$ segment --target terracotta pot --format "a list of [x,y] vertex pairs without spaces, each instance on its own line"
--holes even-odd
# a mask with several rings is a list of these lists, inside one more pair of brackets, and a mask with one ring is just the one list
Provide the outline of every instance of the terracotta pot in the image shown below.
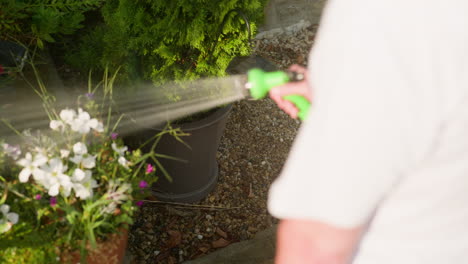
[[[122,264],[125,254],[128,238],[128,229],[123,229],[118,233],[110,234],[105,241],[98,241],[97,248],[93,249],[89,247],[88,254],[86,258],[88,264]],[[63,252],[61,255],[61,263],[71,264],[75,264],[80,263],[80,255],[79,251],[74,251],[72,252]]]

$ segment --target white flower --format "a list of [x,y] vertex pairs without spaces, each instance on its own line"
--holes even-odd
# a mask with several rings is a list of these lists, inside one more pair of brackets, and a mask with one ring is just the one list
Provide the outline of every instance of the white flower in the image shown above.
[[[90,123],[91,128],[92,128],[98,132],[103,132],[104,130],[104,126],[102,122],[97,122],[96,124],[92,123],[91,125]],[[94,119],[94,120],[98,121],[95,119]]]
[[77,155],[69,159],[71,161],[79,166],[81,166],[85,168],[90,169],[94,168],[96,164],[95,162],[96,156],[91,155],[87,154],[83,154],[85,155]]
[[[69,124],[72,130],[82,134],[86,134],[90,132],[91,128],[99,132],[104,132],[104,125],[95,118],[91,118],[88,112],[84,111],[80,107],[77,114],[76,110],[67,109],[63,109],[60,113],[60,117],[64,123]],[[51,122],[50,127],[55,130],[59,130],[64,124],[59,123],[62,121],[52,120],[55,122]]]
[[88,123],[90,119],[90,115],[86,112],[79,108],[79,112],[77,118],[75,118],[71,124],[71,127],[73,131],[76,131],[80,133],[85,134],[89,133],[90,129],[90,126],[86,124]]
[[124,156],[126,151],[128,150],[128,147],[126,146],[124,146],[120,148],[118,148],[116,143],[114,141],[111,145],[112,149],[120,155],[118,156]]
[[61,119],[66,123],[70,125],[72,124],[76,116],[76,112],[74,110],[70,109],[63,109],[59,114]]
[[103,124],[96,119],[94,118],[88,121],[87,125],[89,125],[89,127],[99,132],[103,132],[104,130]]
[[2,216],[0,219],[0,234],[9,231],[13,225],[17,223],[19,218],[18,214],[12,212],[8,212],[10,211],[10,207],[6,204],[2,204],[0,207],[0,211],[2,212]]
[[[86,176],[86,172],[78,168],[77,170],[76,168],[73,174],[72,179],[74,181],[80,182],[79,181],[83,180]],[[88,171],[86,171],[90,173],[92,172]]]
[[122,165],[123,167],[128,168],[128,165],[131,163],[129,162],[122,156],[118,158],[118,163]]
[[126,146],[121,147],[120,149],[114,141],[111,145],[112,149],[116,152],[117,152],[119,156],[118,161],[118,163],[125,167],[126,168],[128,168],[128,165],[130,165],[130,162],[127,161],[124,156],[126,151],[128,150],[128,147]]
[[93,195],[93,188],[97,187],[98,186],[95,180],[93,179],[91,179],[91,180],[82,184],[80,183],[74,184],[74,186],[75,196],[79,198],[84,200],[92,197]]
[[21,150],[20,150],[19,146],[14,146],[7,144],[3,144],[2,146],[7,156],[8,156],[14,159],[15,160],[17,160],[21,154]]
[[85,111],[84,111],[80,108],[79,107],[77,117],[72,121],[71,125],[71,129],[78,132],[82,134],[86,134],[89,133],[91,128],[99,132],[103,132],[103,124],[96,119],[94,118],[91,119],[90,114]]
[[36,146],[35,145],[34,150],[37,154],[37,155],[47,157],[48,153],[48,152],[47,148],[43,147]]
[[82,160],[81,163],[84,168],[90,169],[94,168],[96,164],[95,162],[96,156],[89,155],[85,155]]
[[81,199],[85,199],[89,198],[93,196],[93,188],[94,188],[98,187],[97,182],[90,176],[92,176],[92,172],[88,170],[84,171],[80,169],[76,169],[72,178],[73,182],[74,180],[73,188],[75,192],[75,196],[81,198]]
[[71,157],[69,160],[74,163],[78,165],[79,167],[81,164],[81,162],[83,158],[81,155],[76,155],[78,156]]
[[63,131],[64,127],[65,129],[65,125],[62,121],[58,120],[51,120],[49,125],[52,130],[57,131]]
[[61,160],[57,158],[52,158],[44,167],[45,174],[44,178],[41,182],[48,190],[48,194],[51,196],[55,196],[59,194],[60,189],[65,196],[69,196],[71,190],[73,186],[69,176],[63,173],[67,170],[67,166],[64,166]]
[[76,155],[83,155],[87,153],[88,152],[87,148],[85,144],[81,142],[79,142],[75,144],[74,143],[73,150]]
[[21,171],[19,175],[20,182],[27,182],[29,179],[30,175],[33,175],[34,179],[39,181],[43,179],[44,175],[44,172],[38,167],[47,163],[47,157],[41,154],[37,154],[33,159],[32,155],[29,151],[24,158],[20,159],[17,163],[19,165],[25,167]]
[[62,158],[68,158],[68,157],[70,153],[70,151],[68,150],[62,149],[61,151],[60,149],[61,157]]

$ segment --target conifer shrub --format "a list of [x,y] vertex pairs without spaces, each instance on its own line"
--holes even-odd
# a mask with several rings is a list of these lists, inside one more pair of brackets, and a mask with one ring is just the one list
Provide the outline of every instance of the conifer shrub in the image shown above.
[[168,80],[189,80],[207,76],[221,76],[225,74],[225,69],[234,57],[249,55],[250,49],[248,26],[255,33],[257,23],[262,19],[264,3],[268,0],[180,0],[176,1],[156,0],[107,0],[101,11],[103,19],[103,24],[86,33],[80,41],[80,48],[67,56],[69,63],[87,70],[91,68],[103,68],[107,66],[114,68],[121,67],[121,72],[125,74],[128,79],[132,79],[136,76],[158,83],[163,83]]
[[104,0],[7,0],[0,0],[0,39],[4,39],[23,43],[29,46],[37,46],[42,48],[46,42],[54,42],[57,36],[65,34],[71,34],[81,27],[84,19],[84,13],[90,10],[95,9],[101,6]]

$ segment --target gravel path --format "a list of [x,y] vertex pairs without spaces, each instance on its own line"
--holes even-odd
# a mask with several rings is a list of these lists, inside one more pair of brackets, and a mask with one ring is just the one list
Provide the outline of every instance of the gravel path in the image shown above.
[[[267,213],[266,203],[269,186],[278,175],[287,157],[290,147],[299,127],[300,123],[290,118],[276,107],[270,99],[256,101],[245,100],[235,103],[228,120],[218,153],[218,160],[220,167],[220,179],[217,187],[209,196],[198,203],[192,205],[146,204],[139,213],[129,236],[129,249],[134,257],[132,263],[179,263],[202,256],[233,243],[250,239],[258,232],[271,226],[278,221]],[[255,41],[255,53],[267,59],[283,70],[293,63],[306,65],[306,59],[314,38],[316,26],[301,23],[282,31],[272,31],[259,34]],[[204,205],[217,207],[219,209],[211,210],[205,209]]]

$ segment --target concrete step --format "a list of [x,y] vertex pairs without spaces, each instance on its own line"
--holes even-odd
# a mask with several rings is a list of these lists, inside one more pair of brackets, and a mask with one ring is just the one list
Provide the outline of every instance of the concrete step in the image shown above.
[[276,234],[276,225],[270,228],[260,232],[251,240],[234,243],[225,248],[216,251],[206,256],[190,261],[184,262],[184,264],[240,264],[238,263],[247,264],[274,264],[274,258]]

